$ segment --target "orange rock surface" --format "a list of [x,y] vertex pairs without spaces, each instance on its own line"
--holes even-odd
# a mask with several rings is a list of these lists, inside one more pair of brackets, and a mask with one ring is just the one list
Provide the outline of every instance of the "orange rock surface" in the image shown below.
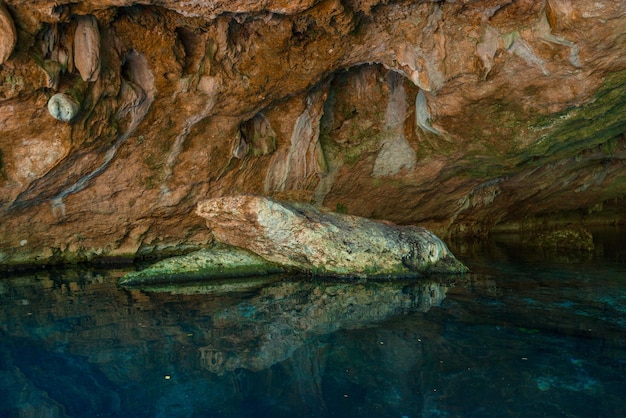
[[[202,219],[193,213],[198,202],[209,198],[247,193],[308,202],[356,215],[427,227],[439,234],[483,233],[496,228],[516,228],[544,220],[625,221],[626,185],[626,4],[621,1],[554,0],[392,1],[375,0],[155,1],[108,0],[88,1],[0,0],[0,266],[92,260],[97,257],[130,257],[180,252],[207,244],[212,238]],[[66,122],[55,118],[48,112],[50,97],[63,93],[79,104],[78,113]]]

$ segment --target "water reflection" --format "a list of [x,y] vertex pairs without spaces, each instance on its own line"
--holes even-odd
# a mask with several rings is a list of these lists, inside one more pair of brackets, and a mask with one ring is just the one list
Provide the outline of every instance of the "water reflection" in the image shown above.
[[598,240],[592,260],[554,258],[518,247],[513,237],[452,244],[452,251],[471,267],[472,274],[418,281],[338,283],[277,276],[243,280],[227,280],[186,286],[125,289],[115,284],[124,271],[75,271],[50,272],[0,279],[0,417],[353,417],[381,417],[626,416],[626,331],[626,267],[624,234]]
[[[244,395],[250,390],[240,377],[244,371],[255,372],[269,369],[277,363],[290,364],[298,392],[318,408],[322,390],[320,377],[323,373],[324,339],[338,331],[371,327],[391,317],[416,312],[425,312],[445,298],[448,286],[435,280],[423,281],[345,283],[274,277],[216,282],[172,287],[153,287],[140,290],[117,288],[115,283],[120,274],[88,271],[67,271],[62,274],[53,273],[8,279],[1,282],[0,295],[2,299],[0,352],[7,370],[2,389],[5,393],[17,391],[21,394],[8,412],[20,410],[20,414],[55,416],[84,416],[85,411],[106,415],[127,414],[130,401],[124,398],[126,389],[137,390],[136,382],[144,382],[143,387],[161,391],[160,384],[176,382],[178,390],[197,391],[199,381],[187,387],[190,376],[202,374],[201,387],[226,379],[232,382],[210,389],[218,395],[214,402]],[[193,416],[198,400],[187,400],[182,416]],[[172,405],[163,397],[158,397],[162,410],[170,410]]]

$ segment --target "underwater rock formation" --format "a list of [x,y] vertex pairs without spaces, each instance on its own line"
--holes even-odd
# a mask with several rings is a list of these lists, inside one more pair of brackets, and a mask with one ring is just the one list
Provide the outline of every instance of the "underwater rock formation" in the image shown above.
[[[199,200],[248,193],[307,203],[363,217],[424,226],[439,235],[484,234],[492,230],[533,228],[560,222],[626,223],[626,47],[626,4],[605,0],[477,0],[469,2],[436,2],[428,0],[354,1],[327,0],[194,2],[3,0],[0,12],[0,266],[88,261],[101,257],[135,257],[176,254],[206,247],[212,236],[193,212]],[[70,122],[52,119],[46,112],[50,98],[65,92],[81,104]],[[53,99],[53,114],[62,113]]]
[[243,195],[212,199],[199,203],[196,213],[206,219],[208,226],[217,240],[230,245],[245,248],[274,263],[317,275],[355,277],[413,277],[425,272],[463,272],[467,270],[453,255],[439,238],[426,229],[412,226],[400,226],[372,221],[365,218],[319,210],[308,204],[289,204],[258,196]]

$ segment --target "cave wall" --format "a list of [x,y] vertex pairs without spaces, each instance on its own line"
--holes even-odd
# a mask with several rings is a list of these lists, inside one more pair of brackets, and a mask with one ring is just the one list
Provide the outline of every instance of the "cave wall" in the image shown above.
[[198,200],[239,193],[252,193],[316,203],[337,211],[428,227],[440,234],[483,233],[495,228],[520,227],[550,219],[624,221],[626,138],[626,2],[553,0],[399,1],[380,0],[236,1],[197,2],[104,0],[84,2],[18,1],[0,2],[0,265],[91,260],[98,257],[132,257],[183,251],[210,243],[210,232],[192,212]]

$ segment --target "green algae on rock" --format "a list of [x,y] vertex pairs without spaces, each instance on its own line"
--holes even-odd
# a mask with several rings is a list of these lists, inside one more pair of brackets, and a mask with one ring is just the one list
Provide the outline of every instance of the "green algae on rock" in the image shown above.
[[183,282],[198,280],[267,275],[283,272],[282,268],[244,249],[218,245],[211,248],[201,250],[182,256],[174,257],[162,260],[143,270],[130,273],[120,279],[119,284],[126,286]]
[[593,237],[591,233],[584,228],[577,226],[570,226],[558,228],[539,234],[536,240],[536,245],[542,249],[566,252],[576,251],[585,252],[592,252],[594,249]]

